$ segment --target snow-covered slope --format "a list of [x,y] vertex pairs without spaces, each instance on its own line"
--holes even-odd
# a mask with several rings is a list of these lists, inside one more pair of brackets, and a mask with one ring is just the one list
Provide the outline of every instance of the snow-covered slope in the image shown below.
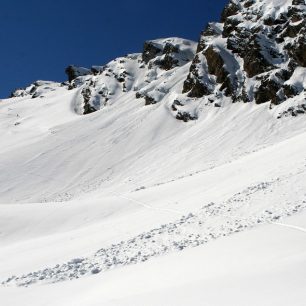
[[6,301],[6,305],[83,306],[88,305],[97,306],[102,304],[109,306],[144,305],[148,306],[165,305],[183,306],[188,305],[224,305],[239,306],[278,305],[285,306],[290,305],[303,306],[305,301],[305,276],[303,269],[305,265],[305,233],[302,229],[306,227],[305,213],[297,217],[291,217],[283,221],[296,227],[289,228],[282,225],[272,224],[224,238],[221,238],[206,245],[161,257],[136,265],[132,265],[104,273],[68,282],[62,282],[46,286],[31,286],[27,288],[0,288],[2,300]]
[[[159,39],[146,42],[142,53],[123,56],[103,66],[94,66],[90,69],[70,66],[66,70],[69,81],[61,83],[38,81],[26,88],[15,91],[10,99],[0,101],[0,296],[5,306],[26,305],[204,305],[278,305],[303,306],[305,299],[306,245],[305,241],[306,221],[306,144],[305,99],[306,77],[304,57],[305,5],[302,1],[235,1],[226,6],[220,23],[211,23],[202,34],[199,44],[180,38]],[[269,92],[267,103],[259,103],[258,93]],[[244,40],[257,47],[244,49]],[[288,76],[281,80],[280,73]]]

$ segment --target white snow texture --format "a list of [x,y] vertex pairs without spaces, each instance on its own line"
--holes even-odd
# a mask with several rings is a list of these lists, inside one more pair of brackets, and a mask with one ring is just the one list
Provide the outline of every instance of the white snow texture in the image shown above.
[[[11,98],[0,101],[0,306],[93,306],[97,305],[110,306],[204,305],[211,306],[306,306],[306,161],[306,67],[298,66],[285,85],[297,87],[297,94],[272,107],[270,103],[257,104],[253,101],[233,103],[229,96],[207,95],[199,98],[189,97],[182,90],[196,53],[197,43],[185,39],[167,38],[147,42],[144,53],[132,54],[116,59],[104,66],[95,66],[90,69],[71,66],[71,73],[75,73],[71,81],[62,83],[38,81],[26,88],[15,91]],[[287,11],[292,2],[288,0],[256,0],[252,10],[266,16],[276,16]],[[222,54],[228,69],[242,79],[240,58],[227,49],[224,38],[218,36],[210,41]],[[200,72],[207,82],[212,78],[204,64]],[[249,78],[247,91],[251,92],[257,82],[256,78]],[[214,31],[221,31],[222,24],[216,22]],[[246,1],[231,1],[238,4]]]

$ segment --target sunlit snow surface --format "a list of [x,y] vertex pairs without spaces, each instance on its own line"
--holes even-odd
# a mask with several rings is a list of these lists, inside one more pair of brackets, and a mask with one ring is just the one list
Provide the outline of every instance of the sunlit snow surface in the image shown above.
[[[65,84],[40,81],[38,97],[25,96],[0,101],[0,304],[6,306],[25,305],[37,306],[146,305],[231,305],[304,306],[306,298],[306,115],[276,118],[290,107],[305,104],[306,68],[297,68],[290,81],[301,88],[301,94],[271,109],[268,104],[240,103],[233,104],[225,97],[221,107],[215,107],[204,98],[189,103],[189,107],[197,112],[199,119],[185,123],[176,119],[171,110],[172,102],[179,96],[191,63],[182,61],[185,55],[188,59],[194,53],[195,43],[171,37],[169,41],[181,44],[183,57],[178,67],[170,71],[142,68],[139,53],[110,62],[107,67],[117,76],[124,70],[130,72],[125,84],[127,92],[115,79],[102,75],[81,77],[82,82],[88,80],[96,82],[97,93],[106,87],[111,90],[111,98],[97,112],[83,116],[79,87],[69,90]],[[146,106],[144,99],[136,99],[135,92],[151,93],[158,103]],[[288,1],[270,1],[274,12],[279,13]],[[156,45],[166,40],[155,40]],[[222,40],[216,42],[222,48]]]

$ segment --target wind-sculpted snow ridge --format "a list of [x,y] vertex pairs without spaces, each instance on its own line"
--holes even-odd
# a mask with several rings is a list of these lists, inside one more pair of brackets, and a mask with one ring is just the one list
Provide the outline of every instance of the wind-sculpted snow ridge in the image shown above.
[[301,211],[306,208],[306,194],[301,193],[293,200],[287,195],[282,195],[281,200],[277,205],[268,205],[270,198],[275,198],[275,192],[281,192],[284,183],[292,178],[304,179],[305,171],[298,171],[292,176],[279,178],[269,182],[264,182],[249,187],[222,203],[210,203],[204,206],[197,212],[188,214],[173,222],[165,224],[146,232],[140,234],[131,239],[114,244],[109,247],[101,249],[91,256],[84,258],[74,258],[68,262],[20,276],[12,276],[2,282],[2,285],[28,286],[37,283],[51,283],[75,279],[88,275],[97,274],[117,267],[144,262],[154,257],[164,255],[170,252],[181,251],[187,248],[200,246],[218,238],[247,230],[259,225],[277,222],[283,217],[290,216]]

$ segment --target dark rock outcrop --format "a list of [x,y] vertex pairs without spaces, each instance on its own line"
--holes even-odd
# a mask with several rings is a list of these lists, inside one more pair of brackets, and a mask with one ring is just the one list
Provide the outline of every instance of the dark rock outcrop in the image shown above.
[[[63,83],[64,88],[72,89],[76,88],[77,98],[76,112],[87,114],[112,104],[113,100],[121,98],[123,93],[133,91],[137,99],[143,99],[144,105],[151,105],[161,102],[166,97],[172,97],[172,88],[176,97],[170,108],[176,118],[185,122],[197,119],[198,110],[202,111],[206,106],[225,107],[228,103],[235,102],[271,103],[271,109],[287,100],[297,103],[294,97],[298,97],[299,101],[304,99],[305,83],[300,80],[306,74],[302,68],[306,66],[306,12],[304,0],[295,0],[280,7],[271,7],[268,0],[231,0],[222,13],[221,22],[209,23],[202,32],[197,47],[193,42],[178,38],[159,39],[145,42],[142,54],[131,54],[114,60],[102,67],[96,65],[90,69],[70,65],[66,69],[69,82]],[[12,96],[29,95],[34,98],[43,96],[40,84],[33,84],[26,89],[13,92]],[[293,115],[301,113],[305,109],[299,108]]]
[[192,60],[194,56],[194,52],[190,48],[190,41],[182,39],[174,38],[167,39],[163,39],[159,40],[147,41],[144,45],[144,49],[142,55],[142,61],[148,65],[149,69],[154,69],[155,66],[163,70],[170,70],[176,67],[184,65]]
[[145,100],[145,105],[149,105],[156,104],[157,102],[154,98],[148,95],[146,95],[144,96]]
[[138,99],[143,98],[145,101],[145,105],[149,105],[156,104],[157,102],[156,100],[147,93],[136,92],[136,99]]
[[196,120],[197,118],[197,116],[191,115],[191,114],[187,112],[183,112],[179,111],[176,116],[176,119],[186,122],[193,120]]
[[279,91],[281,87],[279,83],[274,80],[267,77],[260,83],[260,85],[258,88],[255,92],[255,100],[257,104],[261,104],[270,101],[274,104],[279,104],[280,100],[278,96],[278,91]]
[[300,115],[305,115],[306,113],[306,103],[304,104],[302,104],[290,107],[286,110],[280,113],[277,118],[278,119],[285,117],[296,117]]
[[84,115],[92,113],[96,111],[96,109],[91,105],[90,104],[91,95],[91,91],[89,87],[86,87],[82,89],[81,94],[83,97],[84,104],[83,105],[84,111],[83,113]]
[[179,61],[171,56],[172,55],[166,54],[164,57],[164,58],[157,62],[158,66],[162,69],[164,70],[168,70],[172,69],[177,66]]
[[188,93],[188,97],[195,98],[200,98],[204,96],[204,95],[208,95],[212,93],[209,89],[209,87],[207,86],[199,80],[197,79],[189,78],[184,82],[183,93],[189,92]]
[[144,45],[142,56],[142,60],[147,64],[150,60],[154,59],[156,56],[162,52],[163,51],[151,42],[149,41],[147,42],[145,42]]
[[226,22],[227,19],[231,16],[235,15],[239,12],[240,6],[235,3],[231,1],[230,2],[223,10],[221,16],[221,20],[219,20],[223,23]]
[[290,43],[287,47],[289,55],[297,62],[297,64],[303,67],[306,67],[306,31],[304,31],[304,33],[300,35],[300,36],[296,41],[291,44]]
[[204,95],[208,95],[212,93],[212,88],[211,90],[212,85],[204,81],[202,77],[199,74],[199,69],[198,64],[202,63],[201,62],[198,55],[196,55],[194,59],[190,68],[190,71],[184,83],[182,93],[188,93],[188,97],[197,98],[203,97]]
[[294,5],[305,5],[305,0],[293,0],[292,3]]
[[246,72],[249,78],[251,78],[257,75],[270,70],[274,68],[267,60],[262,54],[262,50],[257,40],[257,39],[256,35],[254,39],[251,43],[250,41],[247,50],[243,59],[244,59],[244,69]]
[[205,50],[204,54],[207,60],[208,68],[208,72],[211,74],[216,76],[216,79],[217,83],[223,83],[226,79],[229,73],[225,70],[224,65],[224,61],[219,53],[211,46]]
[[65,70],[66,75],[67,74],[69,82],[73,81],[75,79],[80,76],[88,75],[92,74],[92,71],[89,69],[81,67],[77,67],[73,65],[69,65]]
[[[232,0],[223,10],[221,18],[221,24],[209,24],[202,33],[198,44],[197,53],[190,68],[187,78],[184,83],[182,92],[193,98],[198,98],[210,95],[214,92],[215,96],[222,96],[222,93],[232,98],[232,102],[243,101],[243,102],[254,101],[258,104],[269,102],[276,105],[301,93],[301,89],[286,83],[292,76],[297,67],[306,67],[306,18],[305,1],[293,0],[292,5],[280,12],[276,7],[275,14],[262,10],[258,4],[253,11],[253,5],[259,3],[255,0],[242,0],[238,1]],[[216,83],[206,82],[214,75]],[[227,47],[220,45],[222,38]],[[266,1],[261,1],[263,6],[267,5]],[[219,52],[220,47],[224,52]],[[278,44],[283,44],[281,48]]]

